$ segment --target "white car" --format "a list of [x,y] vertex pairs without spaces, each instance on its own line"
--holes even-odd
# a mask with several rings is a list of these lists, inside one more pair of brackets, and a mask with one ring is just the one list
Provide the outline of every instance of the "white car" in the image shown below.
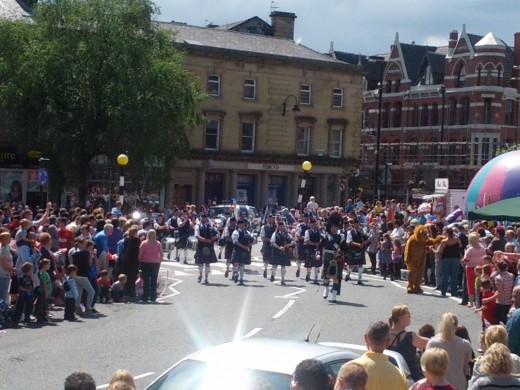
[[346,362],[358,358],[361,354],[344,349],[299,341],[294,341],[271,339],[252,338],[235,341],[204,349],[186,357],[174,365],[148,386],[146,390],[253,390],[257,389],[288,390],[297,364],[305,359],[317,359],[324,363],[332,376],[336,377],[340,367]]

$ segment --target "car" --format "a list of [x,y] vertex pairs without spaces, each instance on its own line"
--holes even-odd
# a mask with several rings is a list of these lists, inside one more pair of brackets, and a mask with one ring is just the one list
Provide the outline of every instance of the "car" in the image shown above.
[[342,348],[334,347],[301,341],[256,338],[238,340],[200,350],[181,360],[169,369],[148,386],[146,390],[233,390],[256,389],[289,390],[293,373],[298,363],[305,359],[317,359],[324,363],[332,376],[335,378],[340,368],[345,362],[358,358],[361,353]]
[[[405,373],[409,387],[415,382],[411,376],[410,370],[408,364],[400,353],[390,350],[386,349],[383,353],[389,357],[390,362],[400,369]],[[364,345],[352,344],[336,342],[321,342],[318,344],[325,346],[336,348],[342,348],[361,354],[365,353],[367,351],[367,347]]]

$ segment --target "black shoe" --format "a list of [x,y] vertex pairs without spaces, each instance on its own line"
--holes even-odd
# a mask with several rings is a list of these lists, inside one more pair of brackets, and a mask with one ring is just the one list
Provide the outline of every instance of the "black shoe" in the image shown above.
[[350,280],[350,274],[347,273],[344,279],[346,283],[347,282]]
[[205,285],[209,285],[208,278],[205,278],[204,283]]
[[199,284],[202,280],[202,275],[199,275],[197,279],[197,280]]
[[395,280],[394,276],[391,276],[391,281],[394,281]]
[[236,284],[238,281],[238,277],[239,279],[238,273],[234,273],[232,279]]
[[187,260],[185,259],[183,262],[183,264],[188,264]]
[[224,277],[225,276],[226,279],[229,275],[229,270],[226,270],[225,273]]
[[300,276],[300,269],[298,268],[296,272],[296,277],[299,278]]
[[267,270],[264,270],[263,273],[263,277],[266,278],[267,278]]
[[275,279],[273,274],[272,276],[271,274],[270,281],[273,282],[274,282],[274,278]]
[[364,286],[364,283],[360,280],[358,280],[357,282],[357,286],[358,285]]
[[308,282],[310,281],[310,274],[307,274],[305,279],[307,283]]
[[243,280],[240,280],[238,284],[240,286],[244,286],[244,284]]
[[385,274],[384,276],[384,280],[386,280],[387,276]]
[[281,282],[282,287],[283,286],[287,285],[286,284],[286,283],[283,279]]

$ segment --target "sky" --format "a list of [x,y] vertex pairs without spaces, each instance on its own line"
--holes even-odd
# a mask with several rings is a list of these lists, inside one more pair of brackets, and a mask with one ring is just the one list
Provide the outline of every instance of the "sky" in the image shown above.
[[[388,52],[397,31],[401,43],[427,44],[433,46],[446,46],[450,31],[455,30],[461,31],[464,23],[468,33],[485,36],[490,31],[507,44],[513,46],[515,32],[520,32],[520,0],[278,0],[273,3],[276,11],[291,12],[296,13],[295,30],[295,40],[308,47],[320,52],[328,52],[332,40],[335,50],[359,54],[372,55]],[[256,15],[270,24],[271,0],[152,0],[160,9],[160,15],[155,16],[157,20],[182,22],[197,26],[203,26],[209,23],[220,25],[245,20]]]

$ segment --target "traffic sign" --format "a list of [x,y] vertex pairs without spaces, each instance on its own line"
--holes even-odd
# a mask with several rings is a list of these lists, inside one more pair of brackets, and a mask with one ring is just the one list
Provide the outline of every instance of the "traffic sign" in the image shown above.
[[43,168],[40,168],[38,171],[38,179],[39,183],[41,186],[45,186],[48,182],[48,173],[47,169]]

